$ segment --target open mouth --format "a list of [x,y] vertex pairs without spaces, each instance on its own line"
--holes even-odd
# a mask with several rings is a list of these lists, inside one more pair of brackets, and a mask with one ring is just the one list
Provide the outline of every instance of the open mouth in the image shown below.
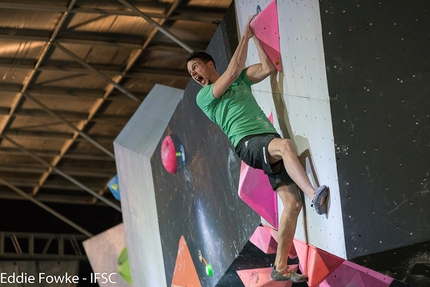
[[194,79],[195,81],[202,85],[204,85],[204,78],[199,76],[196,76]]

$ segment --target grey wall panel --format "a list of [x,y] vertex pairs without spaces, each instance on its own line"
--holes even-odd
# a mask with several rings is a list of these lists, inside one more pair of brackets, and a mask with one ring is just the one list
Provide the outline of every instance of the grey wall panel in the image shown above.
[[154,187],[152,170],[150,160],[171,117],[183,95],[183,90],[176,89],[160,85],[156,85],[151,91],[130,120],[115,140],[114,145],[121,197],[121,202],[126,240],[128,249],[131,275],[134,286],[166,286],[166,281],[160,235],[158,219],[156,193]]

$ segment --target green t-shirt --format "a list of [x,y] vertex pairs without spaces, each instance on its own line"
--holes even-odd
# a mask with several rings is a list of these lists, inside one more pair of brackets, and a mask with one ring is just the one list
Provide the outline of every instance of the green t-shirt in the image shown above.
[[208,117],[221,128],[228,137],[234,148],[240,140],[246,136],[267,133],[275,133],[277,132],[252,95],[251,87],[252,83],[246,76],[246,70],[243,70],[238,78],[218,99],[214,97],[212,92],[213,84],[203,87],[198,94],[196,98],[197,104]]

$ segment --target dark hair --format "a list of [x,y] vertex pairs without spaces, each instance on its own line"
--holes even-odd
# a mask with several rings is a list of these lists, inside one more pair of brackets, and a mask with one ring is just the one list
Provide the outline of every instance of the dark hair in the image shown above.
[[211,60],[214,64],[215,70],[216,68],[215,61],[211,55],[205,52],[201,51],[192,51],[186,58],[186,63],[187,63],[192,60],[196,59],[200,59],[201,60],[205,63],[207,63]]

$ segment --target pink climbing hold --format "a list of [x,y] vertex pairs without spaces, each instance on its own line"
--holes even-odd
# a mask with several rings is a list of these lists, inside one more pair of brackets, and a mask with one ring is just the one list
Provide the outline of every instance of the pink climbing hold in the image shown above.
[[363,286],[382,287],[386,287],[390,286],[394,279],[390,277],[385,275],[356,264],[348,261],[344,261],[336,270],[326,277],[324,281],[320,283],[319,287],[331,287],[354,286]]
[[164,139],[161,146],[161,157],[162,163],[166,170],[170,173],[175,174],[177,171],[177,165],[176,150],[173,139],[170,135],[167,135]]
[[[246,203],[256,212],[270,224],[273,228],[278,229],[278,216],[277,195],[272,188],[267,175],[262,170],[253,168],[247,165],[242,160],[241,164],[240,177],[238,191],[239,197]],[[268,118],[273,125],[273,116],[271,113]]]
[[277,7],[276,0],[274,0],[258,14],[255,17],[251,22],[250,26],[265,52],[278,71],[282,71],[282,67],[280,51],[280,39],[278,21],[278,12]]
[[249,240],[252,243],[262,251],[267,254],[275,254],[277,250],[278,243],[269,231],[269,230],[262,226],[258,226],[253,234]]
[[267,177],[262,170],[255,169],[242,162],[241,166],[238,196],[270,224],[276,229],[278,229],[278,218],[277,199],[277,195],[272,188]]

